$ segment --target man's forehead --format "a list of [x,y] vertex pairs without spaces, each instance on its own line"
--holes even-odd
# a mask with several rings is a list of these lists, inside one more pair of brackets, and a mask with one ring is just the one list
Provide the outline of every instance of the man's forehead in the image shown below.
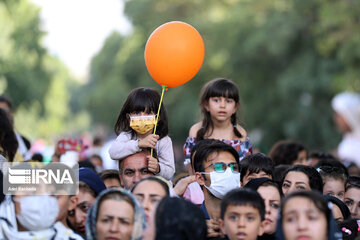
[[134,155],[127,158],[123,160],[123,168],[126,169],[130,168],[131,169],[141,169],[145,167],[147,167],[147,162],[146,155],[142,154],[137,154],[136,156]]
[[236,162],[236,160],[232,154],[226,151],[221,151],[219,152],[215,152],[209,155],[205,161],[207,163],[211,163],[222,162],[227,163]]

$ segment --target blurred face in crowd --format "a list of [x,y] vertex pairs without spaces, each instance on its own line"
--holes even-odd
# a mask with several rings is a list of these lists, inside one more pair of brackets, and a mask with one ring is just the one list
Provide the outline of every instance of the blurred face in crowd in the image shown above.
[[264,178],[264,177],[272,179],[272,176],[269,174],[268,174],[261,170],[257,173],[251,173],[250,175],[248,170],[247,172],[243,178],[242,185],[243,186],[245,186],[250,180],[258,178]]
[[336,222],[339,223],[344,221],[344,218],[342,213],[339,207],[335,204],[331,205],[333,206],[332,209],[333,216]]
[[291,192],[295,191],[304,190],[311,190],[310,184],[309,183],[309,179],[306,174],[302,173],[304,172],[291,171],[287,173],[282,184],[282,189],[283,193],[285,196]]
[[166,196],[166,193],[162,186],[158,183],[154,181],[150,180],[146,180],[142,182],[141,182],[134,188],[132,192],[134,196],[138,199],[145,211],[146,217],[146,221],[148,222],[152,214],[155,210],[157,205],[161,200],[163,198]]
[[342,180],[333,178],[327,178],[324,180],[323,193],[325,195],[330,195],[335,197],[339,199],[344,202],[345,187],[345,183]]
[[110,199],[107,199],[102,202],[99,208],[96,225],[97,237],[98,240],[116,239],[127,240],[131,239],[132,232],[134,223],[134,210],[132,206],[128,202]]
[[103,181],[107,189],[108,188],[113,188],[113,187],[122,189],[122,188],[118,179],[116,178],[106,178],[108,179],[104,179]]
[[78,200],[77,205],[75,209],[75,221],[74,226],[76,230],[80,233],[84,235],[85,233],[85,228],[86,218],[89,210],[95,201],[96,198],[93,195],[86,191],[82,191],[80,190],[77,195]]
[[265,217],[266,225],[264,229],[264,232],[268,234],[272,234],[275,232],[276,228],[277,219],[278,213],[280,207],[281,197],[278,189],[274,186],[260,186],[257,191],[261,196],[264,200],[265,206]]
[[291,164],[293,165],[309,165],[309,162],[307,158],[307,151],[305,150],[303,150],[299,152],[298,155],[297,159]]
[[154,174],[148,170],[147,164],[147,160],[146,156],[150,154],[150,153],[146,151],[143,151],[129,156],[122,160],[121,165],[121,169],[119,169],[119,173],[121,184],[125,189],[131,189],[135,183],[139,181],[141,179],[145,178],[149,176],[153,176]]
[[307,198],[303,197],[295,197],[289,200],[288,200],[284,207],[282,215],[282,222],[284,234],[286,240],[297,240],[301,239],[314,240],[327,240],[327,222],[325,214],[318,209],[312,201]]
[[356,218],[360,219],[360,188],[355,187],[351,187],[350,189],[349,187],[345,193],[345,199],[344,201],[345,203],[348,207],[351,213],[352,218]]

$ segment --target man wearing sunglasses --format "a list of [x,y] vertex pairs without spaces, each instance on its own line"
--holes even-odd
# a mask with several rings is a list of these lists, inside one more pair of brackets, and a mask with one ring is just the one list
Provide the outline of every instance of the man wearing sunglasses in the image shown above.
[[234,148],[220,141],[215,141],[209,144],[205,144],[197,149],[193,161],[196,180],[201,187],[204,193],[204,201],[201,206],[202,209],[207,220],[208,230],[208,238],[219,238],[224,237],[220,230],[218,221],[220,218],[220,206],[221,200],[226,193],[233,189],[240,187],[240,179],[239,158],[238,154]]

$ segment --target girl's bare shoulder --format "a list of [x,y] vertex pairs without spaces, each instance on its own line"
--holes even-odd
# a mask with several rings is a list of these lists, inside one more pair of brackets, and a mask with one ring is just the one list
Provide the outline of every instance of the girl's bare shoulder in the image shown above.
[[198,131],[202,126],[202,122],[199,122],[195,124],[190,128],[189,133],[189,137],[196,137]]
[[246,131],[241,125],[237,124],[237,129],[240,133],[242,136],[243,137],[238,140],[244,141],[246,140],[248,136]]

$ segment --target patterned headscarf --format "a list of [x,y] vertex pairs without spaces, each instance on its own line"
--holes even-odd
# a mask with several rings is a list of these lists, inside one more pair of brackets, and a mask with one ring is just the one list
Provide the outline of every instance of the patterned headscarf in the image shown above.
[[109,194],[114,193],[122,194],[128,196],[132,201],[135,207],[134,212],[134,221],[132,235],[131,240],[141,240],[143,231],[146,227],[145,223],[146,223],[145,215],[144,211],[141,206],[133,195],[127,191],[114,188],[110,188],[100,193],[95,202],[89,210],[86,222],[86,236],[87,240],[97,240],[97,236],[96,225],[98,211],[99,207],[99,203],[103,198]]

